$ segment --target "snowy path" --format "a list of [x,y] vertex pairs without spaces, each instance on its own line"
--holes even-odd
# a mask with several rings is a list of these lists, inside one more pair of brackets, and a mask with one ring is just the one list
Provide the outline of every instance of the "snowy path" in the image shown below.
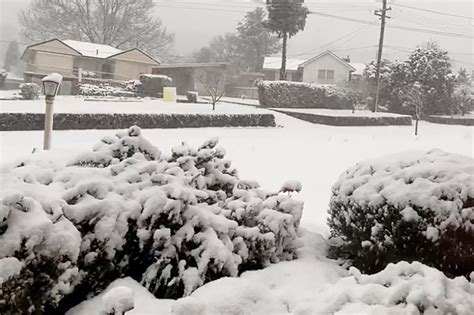
[[[265,189],[278,189],[286,179],[296,179],[301,181],[303,185],[301,196],[305,202],[302,225],[314,231],[327,234],[326,213],[332,186],[344,170],[361,160],[407,150],[428,150],[434,148],[474,157],[473,145],[474,127],[441,125],[422,122],[420,126],[420,136],[413,137],[413,126],[355,127],[336,127],[312,124],[275,113],[277,125],[285,126],[281,128],[211,128],[189,129],[151,129],[143,130],[143,135],[164,152],[184,141],[194,146],[198,146],[207,139],[216,136],[220,137],[220,143],[227,151],[227,156],[240,171],[241,178],[257,180]],[[114,134],[113,130],[80,130],[75,131],[55,131],[53,138],[53,151],[45,153],[52,159],[65,162],[77,153],[88,150],[104,136]],[[39,131],[25,131],[23,132],[0,132],[0,162],[10,164],[31,154],[33,148],[41,148],[43,134]],[[38,157],[46,154],[40,153]]]

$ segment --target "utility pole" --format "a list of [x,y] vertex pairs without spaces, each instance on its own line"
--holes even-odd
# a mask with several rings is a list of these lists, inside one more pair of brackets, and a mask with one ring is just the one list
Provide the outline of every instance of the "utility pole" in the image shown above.
[[375,10],[374,15],[380,16],[381,21],[381,25],[379,41],[377,57],[376,72],[376,94],[374,112],[377,112],[378,108],[379,97],[380,83],[380,72],[382,57],[382,53],[384,38],[385,26],[386,22],[386,18],[391,18],[386,16],[386,12],[392,8],[387,8],[387,0],[381,0],[383,5],[381,10]]

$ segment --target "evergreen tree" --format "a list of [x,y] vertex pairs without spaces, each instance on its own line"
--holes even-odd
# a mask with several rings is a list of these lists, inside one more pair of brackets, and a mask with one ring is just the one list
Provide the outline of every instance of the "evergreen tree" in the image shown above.
[[280,72],[280,80],[286,80],[287,40],[305,28],[307,15],[311,12],[303,5],[304,1],[302,0],[267,0],[268,19],[265,23],[265,25],[268,29],[277,34],[278,38],[282,38],[282,60]]
[[419,82],[423,93],[425,102],[424,107],[426,114],[437,114],[448,113],[450,105],[452,101],[452,96],[456,77],[452,74],[450,60],[447,51],[442,50],[436,42],[429,42],[418,47],[412,52],[407,61],[408,76],[409,82]]
[[4,66],[7,71],[10,71],[12,67],[16,66],[18,63],[20,59],[20,53],[19,46],[17,41],[11,41],[8,46],[4,61]]
[[237,29],[240,45],[240,50],[242,53],[242,58],[241,62],[245,70],[249,70],[257,72],[261,72],[263,69],[263,64],[265,56],[271,55],[279,51],[281,46],[278,38],[269,31],[264,25],[266,15],[265,10],[258,6],[255,10],[247,13],[242,21],[238,25]]

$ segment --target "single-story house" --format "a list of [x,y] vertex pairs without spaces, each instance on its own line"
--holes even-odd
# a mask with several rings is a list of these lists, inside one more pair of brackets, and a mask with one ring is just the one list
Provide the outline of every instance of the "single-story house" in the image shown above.
[[[361,63],[351,63],[349,58],[341,58],[329,50],[309,59],[287,59],[287,80],[292,81],[323,84],[335,84],[339,82],[346,82],[353,79],[353,74],[362,75]],[[279,73],[281,65],[281,57],[265,57],[263,68],[266,80],[279,80]]]
[[20,59],[27,63],[26,70],[24,73],[25,82],[31,82],[40,83],[42,78],[49,73],[56,72],[63,75],[63,82],[61,86],[61,94],[71,94],[73,88],[76,83],[82,80],[93,81],[111,81],[116,80],[125,81],[139,78],[140,74],[152,73],[152,68],[161,63],[148,54],[137,48],[123,50],[107,45],[71,40],[61,40],[56,38],[50,40],[27,46]]
[[177,90],[177,95],[185,95],[187,91],[196,91],[200,94],[207,95],[207,92],[200,82],[201,78],[211,75],[215,72],[220,73],[220,72],[224,73],[227,68],[227,63],[179,63],[175,64],[162,64],[153,68],[152,73],[154,74],[165,75],[169,77],[173,80],[173,83]]

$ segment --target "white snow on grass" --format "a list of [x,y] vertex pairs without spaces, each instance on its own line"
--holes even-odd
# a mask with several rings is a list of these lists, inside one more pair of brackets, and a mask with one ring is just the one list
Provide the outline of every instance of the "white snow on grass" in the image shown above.
[[275,110],[289,112],[304,113],[308,114],[329,116],[340,117],[403,117],[408,115],[402,115],[393,113],[379,112],[374,112],[367,110],[356,110],[352,114],[352,110],[336,109],[309,108],[308,108],[272,108]]
[[[205,141],[218,135],[221,146],[226,148],[227,156],[239,170],[241,178],[253,179],[259,182],[262,187],[277,191],[287,179],[298,179],[302,184],[301,198],[305,201],[305,207],[303,212],[302,225],[324,234],[328,231],[326,224],[327,210],[332,186],[346,169],[362,160],[408,150],[429,150],[435,148],[468,156],[474,156],[473,145],[474,127],[434,124],[420,121],[419,136],[413,136],[413,126],[338,127],[312,124],[275,112],[276,122],[284,128],[215,128],[183,129],[148,129],[142,130],[143,135],[158,147],[163,152],[168,152],[179,143],[183,141],[193,146],[198,146]],[[73,156],[95,145],[100,138],[115,134],[118,130],[71,130],[71,131],[53,131],[52,151],[32,153],[32,149],[42,147],[43,135],[42,131],[28,131],[0,132],[0,164],[4,164],[3,172],[7,171],[10,163],[18,163],[26,157],[37,159],[46,158],[64,164]]]
[[[111,102],[94,100],[90,101],[86,101],[81,97],[77,96],[57,96],[54,105],[54,113],[129,113],[146,114],[148,113],[155,114],[235,114],[272,113],[273,112],[248,106],[226,103],[218,103],[215,110],[212,110],[212,104],[181,103],[165,102],[160,99],[152,99],[146,98],[141,102],[133,102],[119,101]],[[0,102],[0,112],[5,113],[44,113],[45,109],[44,98],[36,100],[6,100]]]

